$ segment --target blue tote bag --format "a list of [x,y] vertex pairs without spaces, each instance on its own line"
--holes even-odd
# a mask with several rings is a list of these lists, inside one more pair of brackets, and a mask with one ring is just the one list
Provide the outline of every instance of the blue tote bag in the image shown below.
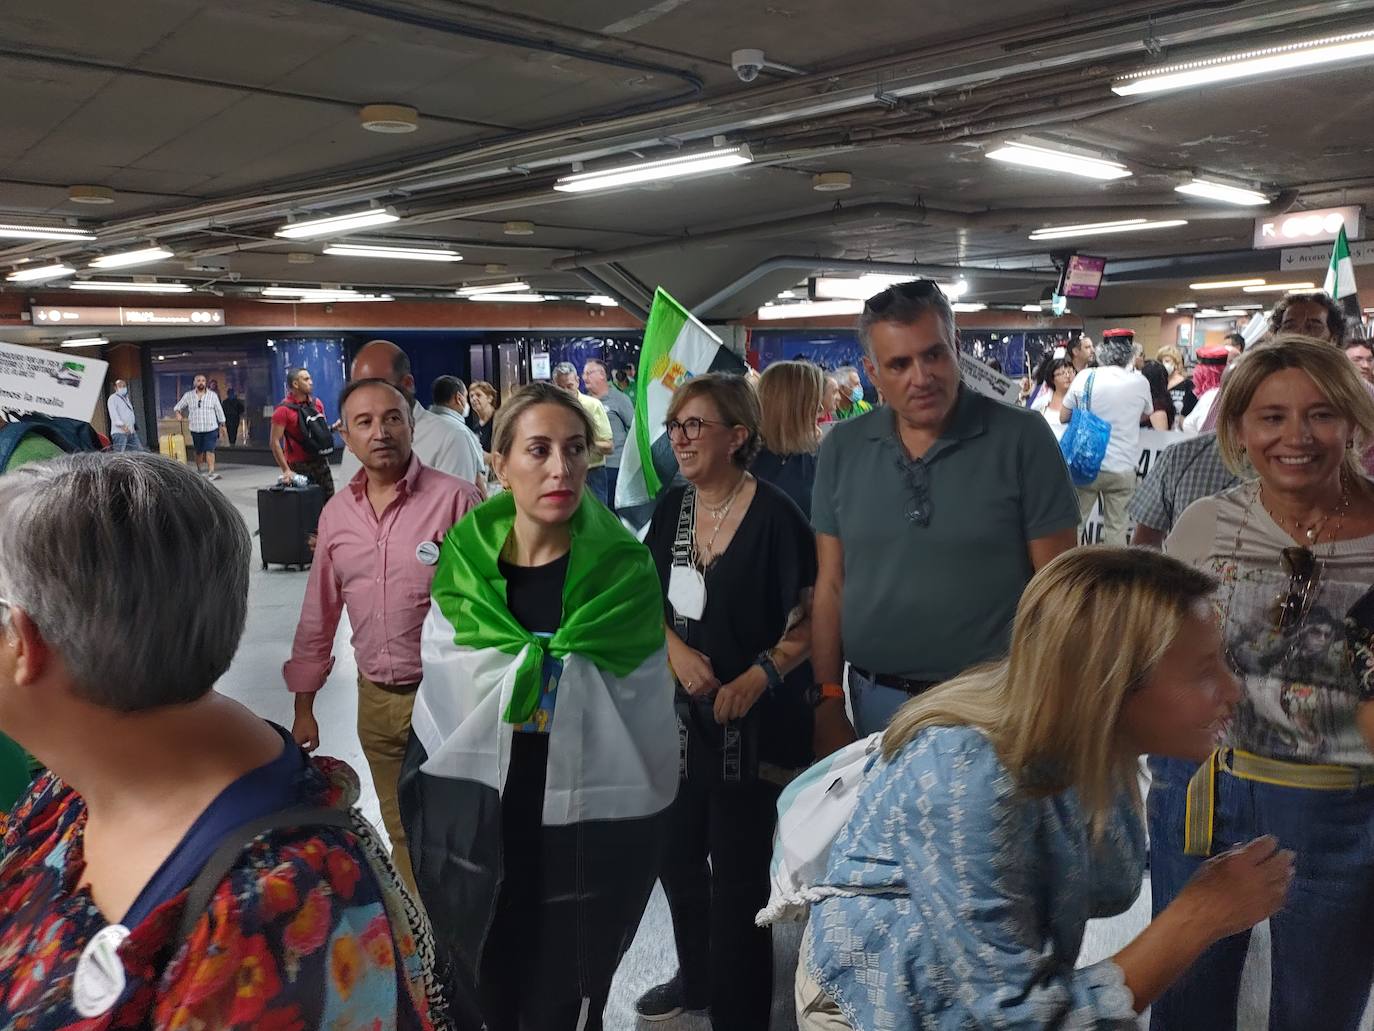
[[1072,411],[1071,420],[1059,443],[1074,486],[1087,487],[1098,477],[1111,434],[1111,424],[1091,411],[1092,388],[1095,371],[1088,375],[1083,396],[1083,404]]

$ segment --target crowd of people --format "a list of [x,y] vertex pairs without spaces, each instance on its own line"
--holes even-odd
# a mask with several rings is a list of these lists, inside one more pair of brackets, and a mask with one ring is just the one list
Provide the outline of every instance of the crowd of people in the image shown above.
[[[816,762],[867,754],[862,781],[816,884],[794,989],[804,1031],[987,1027],[1131,1027],[1148,1007],[1154,1029],[1233,1028],[1251,928],[1270,921],[1272,1028],[1357,1028],[1374,980],[1374,495],[1365,460],[1374,437],[1370,350],[1322,293],[1284,297],[1264,339],[1202,349],[1192,370],[1172,346],[1148,358],[1128,335],[1081,336],[1045,360],[1022,404],[1003,404],[962,381],[953,311],[937,284],[917,279],[870,297],[857,326],[875,406],[857,369],[776,361],[755,378],[704,373],[677,388],[665,419],[676,470],[640,540],[614,513],[617,474],[636,411],[619,376],[595,358],[500,397],[491,384],[441,376],[423,408],[404,351],[379,339],[357,352],[331,428],[308,370],[294,369],[272,423],[271,450],[284,482],[313,481],[327,494],[284,682],[296,706],[291,728],[268,724],[213,689],[237,649],[247,611],[250,538],[242,519],[215,486],[212,442],[196,438],[204,473],[143,452],[121,383],[110,397],[110,455],[28,444],[0,477],[0,730],[0,775],[12,766],[0,866],[0,1027],[484,1027],[492,1031],[595,1031],[656,880],[668,898],[679,969],[636,1002],[647,1021],[705,1009],[717,1031],[766,1029],[774,994],[772,932],[761,925],[782,792]],[[357,776],[324,752],[316,697],[329,679],[345,612],[357,668],[358,734],[379,800],[388,849],[356,810]],[[1147,848],[1154,921],[1112,958],[1078,966],[1087,920],[1126,911],[1142,888]],[[1093,475],[1075,483],[1064,451],[1087,413],[1109,428]],[[1137,483],[1140,429],[1185,429]],[[225,419],[200,379],[182,402],[193,428]],[[1079,547],[1082,520],[1100,504],[1107,547]],[[214,607],[182,569],[221,570]],[[343,437],[345,465],[329,462],[334,429]]]

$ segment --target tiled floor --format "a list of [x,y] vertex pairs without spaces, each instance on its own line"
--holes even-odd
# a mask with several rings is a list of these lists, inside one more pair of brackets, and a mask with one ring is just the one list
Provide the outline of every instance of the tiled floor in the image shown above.
[[[305,572],[263,571],[253,563],[248,627],[233,665],[218,687],[264,717],[290,727],[292,704],[281,678],[280,666],[288,656],[307,577]],[[636,1021],[632,1004],[641,991],[669,977],[677,964],[666,903],[660,891],[656,890],[637,936],[618,973],[604,1024],[609,1031],[626,1031],[654,1027],[667,1031],[709,1031],[709,1021],[702,1014],[689,1014],[658,1026]],[[349,631],[345,620],[335,644],[336,665],[317,703],[323,751],[349,762],[363,780],[362,810],[381,828],[376,798],[356,734],[356,668],[348,643]],[[1149,911],[1148,882],[1132,910],[1118,918],[1091,923],[1081,959],[1085,964],[1109,956],[1123,946],[1147,922]],[[775,935],[775,997],[772,1031],[795,1029],[791,987],[799,936],[797,927],[783,927]],[[1240,1028],[1251,1031],[1267,1025],[1267,938],[1258,934],[1250,958]],[[272,469],[223,466],[220,487],[240,509],[251,530],[257,527],[255,489],[272,484]],[[1374,1030],[1374,1020],[1367,1012],[1361,1031]]]

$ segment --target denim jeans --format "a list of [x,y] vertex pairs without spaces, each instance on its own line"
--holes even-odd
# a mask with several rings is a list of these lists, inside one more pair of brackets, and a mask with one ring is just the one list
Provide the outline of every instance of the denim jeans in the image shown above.
[[607,493],[608,487],[607,468],[603,466],[587,470],[586,489],[592,493],[594,497],[605,505],[609,505]]
[[851,666],[848,673],[848,683],[856,733],[862,737],[884,730],[891,718],[912,696],[902,690],[878,685],[860,674]]
[[[1374,786],[1341,791],[1288,788],[1242,779],[1226,771],[1218,775],[1212,855],[1268,834],[1296,853],[1294,881],[1283,909],[1270,919],[1271,951],[1270,1031],[1357,1031],[1374,976]],[[1250,939],[1248,930],[1215,944],[1152,1006],[1151,1031],[1235,1031],[1241,977]],[[1177,896],[1203,860],[1182,854],[1187,784],[1197,765],[1179,760],[1151,758],[1152,784],[1148,799],[1153,907],[1156,915]]]
[[145,449],[136,431],[128,434],[118,433],[111,433],[112,451],[117,453],[128,451],[141,451]]

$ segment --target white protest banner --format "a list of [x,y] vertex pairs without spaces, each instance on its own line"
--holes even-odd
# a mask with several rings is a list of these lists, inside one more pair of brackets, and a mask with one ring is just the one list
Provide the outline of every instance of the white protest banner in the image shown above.
[[90,421],[98,403],[108,364],[100,359],[73,356],[32,347],[0,343],[0,409],[17,413],[34,413]]
[[[1161,431],[1154,429],[1141,429],[1136,474],[1138,488],[1159,456],[1166,448],[1187,438],[1184,434],[1172,431]],[[1080,544],[1102,543],[1103,518],[1100,502],[1080,527]],[[1133,521],[1128,521],[1126,540],[1105,542],[1116,546],[1126,546],[1134,527]]]
[[1016,404],[1019,394],[1019,386],[1015,381],[961,350],[958,350],[958,358],[963,382],[985,396],[1010,404]]

